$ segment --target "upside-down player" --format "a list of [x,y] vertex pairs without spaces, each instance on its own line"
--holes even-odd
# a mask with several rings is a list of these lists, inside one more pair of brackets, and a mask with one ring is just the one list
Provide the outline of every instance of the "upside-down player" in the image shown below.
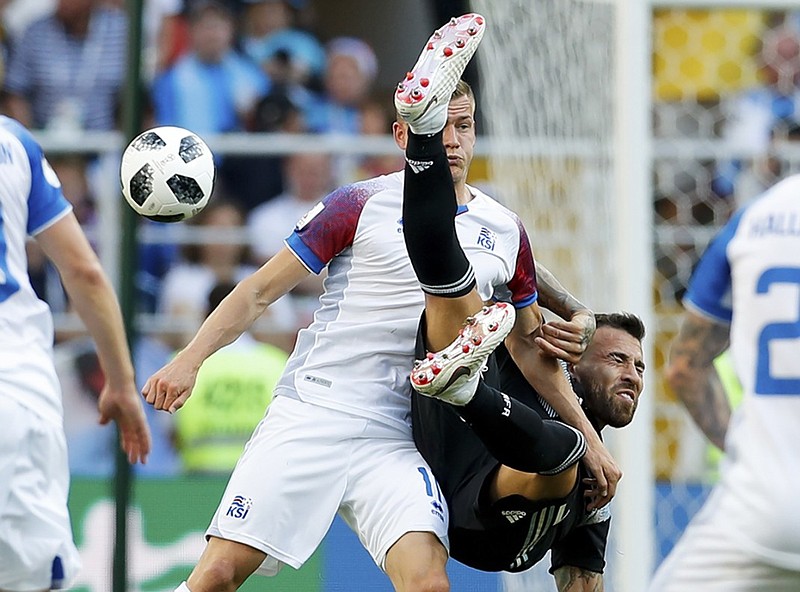
[[[471,187],[455,182],[464,150],[474,139],[474,99],[468,85],[459,81],[448,105],[447,117],[431,118],[431,97],[444,96],[449,72],[430,50],[424,50],[418,62],[400,86],[394,102],[401,121],[394,128],[407,140],[403,211],[404,235],[409,257],[425,293],[425,312],[418,337],[417,354],[421,359],[412,373],[412,385],[427,397],[414,396],[412,403],[414,435],[417,446],[432,468],[450,510],[451,556],[468,565],[486,571],[523,571],[539,561],[548,550],[553,550],[553,570],[560,591],[598,590],[601,585],[610,514],[606,509],[588,508],[594,480],[581,460],[586,445],[581,433],[551,418],[557,416],[531,385],[543,392],[560,389],[566,380],[559,362],[533,342],[541,334],[543,321],[537,306],[521,307],[515,316],[511,305],[502,303],[485,308],[487,296],[475,290],[474,271],[457,223],[464,210],[480,205],[481,195]],[[597,433],[607,425],[622,427],[632,420],[643,384],[642,323],[634,314],[597,315],[597,330],[579,362],[569,364],[569,376]],[[510,353],[502,347],[500,376],[481,381],[481,368],[506,334]],[[533,259],[529,250],[519,252],[517,261],[528,268],[533,281]],[[485,249],[493,249],[498,238],[478,234],[475,241]],[[572,298],[570,308],[578,312],[585,308]],[[432,44],[445,43],[449,29]],[[503,390],[487,386],[490,380]],[[492,296],[505,297],[501,290]]]

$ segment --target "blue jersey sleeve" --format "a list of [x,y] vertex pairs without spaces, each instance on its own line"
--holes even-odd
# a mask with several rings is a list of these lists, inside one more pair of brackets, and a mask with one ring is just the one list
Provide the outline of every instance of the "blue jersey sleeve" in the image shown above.
[[20,124],[12,121],[9,128],[20,141],[24,147],[29,163],[31,175],[31,183],[28,201],[28,221],[26,230],[29,235],[34,235],[46,228],[71,210],[71,205],[62,193],[60,183],[55,173],[45,158],[40,146],[30,133]]
[[692,275],[687,292],[683,299],[686,306],[714,319],[730,324],[732,316],[731,269],[727,254],[727,249],[739,226],[744,210],[742,209],[727,223],[709,245],[700,260]]

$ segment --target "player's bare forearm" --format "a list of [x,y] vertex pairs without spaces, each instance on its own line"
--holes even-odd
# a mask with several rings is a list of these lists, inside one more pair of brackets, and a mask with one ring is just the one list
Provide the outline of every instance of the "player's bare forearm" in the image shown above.
[[270,304],[289,291],[309,274],[293,254],[284,248],[252,275],[241,281],[204,322],[194,338],[181,354],[189,357],[196,362],[198,367],[206,358],[219,349],[232,342],[252,326]]
[[571,566],[565,566],[555,570],[554,576],[558,592],[602,592],[604,588],[603,578],[602,574]]
[[248,329],[270,304],[287,292],[310,273],[288,249],[284,248],[252,275],[241,281],[204,322],[191,342],[172,360],[148,379],[141,391],[147,402],[157,409],[173,413],[182,407],[191,394],[199,368],[210,355],[222,347],[232,342]]
[[120,440],[130,462],[145,462],[151,446],[149,429],[134,382],[134,372],[125,333],[121,312],[113,289],[89,243],[79,226],[74,214],[70,213],[37,236],[37,240],[44,251],[57,267],[71,302],[95,342],[98,356],[105,376],[105,383],[98,402],[101,424],[114,420],[119,430]]
[[[568,415],[571,409],[576,409],[587,425],[588,421],[579,406],[569,383],[561,368],[560,363],[541,349],[537,344],[537,340],[542,334],[543,319],[540,307],[536,303],[518,310],[515,325],[505,342],[510,354],[514,361],[528,381],[559,413],[563,409]],[[569,421],[568,417],[563,420]]]
[[551,272],[545,267],[541,263],[537,262],[536,267],[536,276],[539,295],[539,305],[558,315],[562,318],[569,321],[576,312],[589,309],[584,305],[564,288]]
[[588,344],[594,334],[594,317],[590,309],[581,302],[566,289],[548,269],[538,262],[536,272],[540,306],[556,314],[564,320],[569,321],[576,319],[581,314],[591,318],[591,323],[584,322],[582,339]]
[[581,431],[585,436],[589,450],[594,451],[604,448],[599,436],[582,409],[576,396],[557,359],[544,353],[534,344],[529,343],[521,336],[515,336],[513,331],[505,342],[510,354],[526,379],[557,413],[561,420]]
[[206,319],[203,323],[195,336],[179,355],[185,358],[195,360],[198,368],[202,362],[219,349],[233,342],[247,330],[264,311],[267,305],[259,296],[259,288],[250,284],[254,284],[252,276],[240,282]]
[[99,261],[82,231],[74,215],[70,213],[37,236],[37,240],[46,254],[53,262],[58,270],[73,307],[85,325],[96,345],[98,355],[106,377],[115,389],[124,390],[133,383],[134,373],[124,329],[122,316],[117,299],[110,282],[105,274]]
[[232,292],[228,294],[203,323],[197,333],[187,346],[163,367],[149,377],[142,389],[146,402],[156,409],[174,413],[182,407],[191,395],[199,369],[205,360],[216,351],[238,338],[266,308],[267,304],[262,302],[261,292],[251,275],[238,284]]
[[720,448],[724,449],[724,441],[731,415],[731,407],[713,364],[714,359],[727,348],[729,341],[729,327],[706,318],[688,310],[679,333],[671,347],[669,363],[666,372],[666,379],[676,396],[680,399],[695,422],[710,441]]
[[610,501],[614,495],[617,483],[622,476],[622,472],[601,441],[595,429],[589,421],[562,370],[559,362],[537,345],[542,328],[534,321],[541,316],[536,305],[518,310],[517,323],[506,341],[506,345],[513,359],[528,381],[552,407],[564,422],[580,430],[585,436],[588,448],[584,461],[597,480],[597,496],[590,503],[589,508],[601,507]]
[[537,265],[537,281],[539,293],[539,305],[558,315],[564,320],[549,321],[542,329],[542,334],[537,343],[545,352],[571,363],[577,363],[594,335],[596,327],[594,315],[590,310],[564,288],[551,272],[542,265]]
[[118,385],[133,381],[133,368],[124,330],[121,312],[112,288],[108,280],[100,271],[98,263],[97,273],[88,273],[83,275],[83,280],[70,283],[65,280],[64,285],[74,307],[96,344],[98,356],[107,379]]

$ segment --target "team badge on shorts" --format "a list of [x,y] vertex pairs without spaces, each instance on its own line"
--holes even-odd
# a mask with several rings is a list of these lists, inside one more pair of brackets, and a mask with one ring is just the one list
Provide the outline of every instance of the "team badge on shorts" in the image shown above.
[[238,519],[245,519],[253,503],[251,498],[247,498],[240,495],[236,495],[226,513],[226,516]]

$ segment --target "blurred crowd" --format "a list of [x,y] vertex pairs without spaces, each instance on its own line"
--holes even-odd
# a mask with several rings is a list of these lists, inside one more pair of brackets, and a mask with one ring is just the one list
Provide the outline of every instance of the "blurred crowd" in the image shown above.
[[[334,134],[340,139],[390,134],[393,118],[390,91],[376,86],[380,60],[368,42],[352,36],[321,38],[312,0],[143,0],[143,128],[176,124],[204,136],[231,133]],[[698,253],[697,228],[718,228],[734,210],[792,171],[800,158],[783,158],[788,146],[800,138],[800,16],[791,12],[764,13],[754,42],[745,34],[757,81],[709,93],[655,97],[653,134],[658,138],[716,142],[721,155],[700,158],[662,157],[656,164],[653,199],[656,228],[657,305],[677,306]],[[142,220],[136,279],[138,312],[155,315],[157,331],[142,332],[135,345],[138,381],[142,382],[184,345],[224,290],[275,255],[299,218],[336,185],[401,169],[402,155],[350,158],[318,151],[286,155],[216,154],[218,171],[215,194],[206,210],[186,224],[199,230],[197,242],[175,239],[176,227]],[[119,130],[127,64],[128,15],[124,0],[0,0],[0,110],[34,129],[54,134]],[[280,370],[298,329],[310,322],[325,278],[313,276],[274,305],[253,334],[226,352],[226,362],[214,365],[182,417],[151,414],[157,450],[143,473],[159,475],[224,470],[220,458],[235,459],[239,454],[226,448],[233,441],[239,447],[262,415],[244,406],[242,393],[265,390]],[[58,331],[57,358],[62,378],[72,467],[74,474],[108,474],[113,468],[113,434],[85,419],[102,383],[93,350],[81,332]],[[107,178],[115,175],[119,154],[47,153],[88,236],[98,236],[100,199],[108,197]],[[55,271],[32,246],[29,253],[30,274],[38,294],[58,313],[71,309]],[[241,370],[252,363],[265,369],[258,377]],[[656,51],[655,70],[669,57]],[[221,454],[198,453],[208,444]]]
[[[720,67],[720,73],[712,70],[713,52],[709,52],[708,68],[699,68],[708,75],[707,86],[695,88],[687,81],[684,89],[674,88],[669,99],[664,89],[654,102],[654,136],[665,144],[683,142],[683,149],[661,157],[654,167],[654,217],[656,228],[656,304],[665,308],[678,308],[693,268],[710,237],[739,208],[748,203],[785,176],[800,171],[799,145],[800,135],[800,11],[716,11],[748,24],[730,28],[726,44],[739,50],[738,72],[729,73],[731,62]],[[714,11],[676,12],[680,15],[672,19],[666,30],[682,17],[701,23],[708,21],[707,27],[693,32],[709,38],[722,33],[711,20]],[[656,60],[663,64],[669,58],[667,43],[663,42]],[[685,65],[676,57],[675,64]],[[671,17],[661,14],[662,21]]]
[[[143,0],[144,128],[175,124],[205,136],[228,133],[335,134],[343,139],[364,134],[390,134],[393,117],[389,93],[375,88],[379,60],[367,41],[354,37],[320,38],[315,31],[313,6],[306,0]],[[216,154],[217,180],[210,206],[188,223],[206,232],[193,242],[172,240],[176,228],[144,220],[136,274],[138,312],[157,315],[159,331],[140,332],[133,351],[140,384],[191,337],[205,316],[234,284],[276,254],[300,217],[337,185],[402,168],[402,155],[395,157],[346,158],[321,152],[277,156]],[[121,111],[127,64],[127,33],[130,23],[124,0],[0,0],[0,74],[2,81],[1,111],[35,130],[56,134],[121,130]],[[194,397],[179,418],[150,412],[155,443],[154,452],[141,474],[170,475],[179,472],[228,472],[262,414],[298,329],[310,323],[325,278],[313,276],[271,307],[255,333],[220,352],[220,361],[204,365]],[[65,420],[72,472],[76,475],[107,475],[114,469],[114,436],[110,428],[94,425],[92,409],[104,381],[93,348],[81,331],[57,330],[56,358],[64,392]],[[119,156],[47,153],[78,218],[91,238],[99,223],[100,176],[117,167]],[[71,310],[57,274],[32,244],[29,251],[30,274],[38,294],[58,313]]]

